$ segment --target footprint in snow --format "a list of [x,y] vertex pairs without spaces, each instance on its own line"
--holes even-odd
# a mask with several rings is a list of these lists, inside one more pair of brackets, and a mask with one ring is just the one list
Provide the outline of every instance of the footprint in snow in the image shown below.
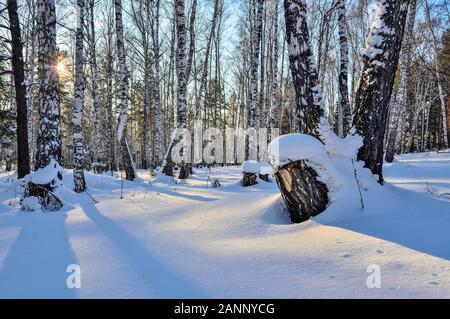
[[436,281],[432,281],[427,283],[430,285],[439,286],[440,284],[440,282]]
[[381,254],[385,254],[386,253],[382,250],[376,250],[377,253]]
[[349,258],[353,256],[354,255],[350,254],[347,253],[345,254],[340,255],[340,257],[345,258]]

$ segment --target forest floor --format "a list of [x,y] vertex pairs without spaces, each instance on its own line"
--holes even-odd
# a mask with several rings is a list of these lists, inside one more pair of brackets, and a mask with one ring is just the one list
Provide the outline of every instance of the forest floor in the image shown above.
[[[67,170],[64,176],[64,209],[57,213],[41,213],[20,211],[10,174],[0,171],[0,297],[82,298],[181,297],[204,298],[333,298],[348,297],[353,298],[450,297],[450,153],[425,153],[400,156],[395,163],[385,165],[386,184],[382,187],[375,183],[362,183],[365,208],[362,210],[355,180],[345,185],[348,195],[335,199],[324,213],[303,224],[291,224],[275,183],[260,182],[253,187],[243,188],[240,183],[240,167],[213,168],[213,174],[223,186],[216,188],[207,187],[208,170],[199,170],[184,184],[162,178],[152,179],[148,173],[141,171],[139,182],[124,182],[124,197],[120,200],[121,182],[119,177],[86,173],[89,194],[98,201],[95,205],[88,194],[77,195],[71,191],[73,184],[71,171]],[[69,289],[66,284],[69,264],[78,264],[81,270],[81,289]],[[380,266],[381,288],[368,289],[367,282],[369,265]]]

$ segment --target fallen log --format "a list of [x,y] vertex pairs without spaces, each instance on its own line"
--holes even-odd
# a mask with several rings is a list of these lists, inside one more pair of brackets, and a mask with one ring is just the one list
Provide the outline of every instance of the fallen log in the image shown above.
[[329,201],[328,196],[328,189],[326,185],[318,180],[318,176],[315,170],[304,161],[299,159],[299,161],[291,162],[279,168],[275,173],[275,177],[284,201],[290,214],[291,221],[295,223],[301,223],[323,212],[327,207]]
[[242,183],[244,187],[248,187],[257,184],[257,175],[253,172],[247,172],[243,171],[243,176]]
[[63,206],[62,202],[54,192],[62,183],[62,179],[63,169],[53,158],[48,165],[25,177],[24,180],[26,183],[21,202],[26,198],[33,197],[37,198],[43,209],[49,211],[58,211]]

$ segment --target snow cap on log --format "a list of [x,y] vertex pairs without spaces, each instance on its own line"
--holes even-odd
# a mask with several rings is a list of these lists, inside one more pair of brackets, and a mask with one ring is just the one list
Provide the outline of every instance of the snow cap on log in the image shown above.
[[249,161],[245,161],[242,165],[242,171],[244,172],[258,174],[266,175],[272,173],[272,169],[268,164],[259,162],[254,160],[247,160]]
[[321,163],[329,157],[323,144],[316,138],[310,135],[302,134],[287,134],[277,138],[270,143],[268,149],[270,163],[274,169],[276,169],[289,163],[301,160],[306,160],[318,163]]
[[61,180],[63,170],[61,166],[52,158],[50,162],[46,167],[39,169],[32,174],[31,175],[30,180],[33,184],[40,185],[46,185],[52,183],[52,187],[59,186],[54,184],[56,184],[58,180]]

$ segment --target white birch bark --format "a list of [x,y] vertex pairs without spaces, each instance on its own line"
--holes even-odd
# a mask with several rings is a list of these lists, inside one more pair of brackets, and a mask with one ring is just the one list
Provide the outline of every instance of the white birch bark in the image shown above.
[[279,44],[279,38],[278,31],[279,33],[278,22],[278,16],[279,12],[278,7],[278,1],[276,0],[272,2],[273,6],[273,15],[272,19],[273,29],[273,38],[274,44],[273,54],[271,58],[272,60],[272,85],[269,98],[270,100],[269,114],[268,125],[271,132],[275,128],[276,124],[276,110],[278,91],[278,66]]
[[58,62],[58,55],[56,41],[56,23],[55,0],[38,0],[36,6],[38,30],[38,60],[40,84],[39,93],[39,114],[40,118],[37,142],[36,165],[36,169],[46,167],[52,158],[60,164],[62,158],[60,104],[58,74],[55,66]]
[[347,35],[346,16],[347,12],[346,11],[345,0],[338,0],[336,7],[338,14],[339,41],[340,47],[340,60],[339,81],[340,103],[340,110],[339,108],[340,119],[339,123],[340,131],[342,130],[342,136],[346,136],[350,130],[352,117],[349,99],[348,84],[348,73],[349,53],[349,49]]
[[[177,43],[176,64],[178,85],[177,92],[177,122],[176,129],[172,136],[171,142],[166,154],[162,170],[167,175],[173,175],[173,161],[171,157],[172,148],[179,142],[178,130],[187,128],[187,116],[186,95],[187,85],[186,68],[187,64],[186,53],[186,24],[184,0],[177,0],[175,9],[177,33]],[[186,179],[189,175],[189,170],[183,165],[182,165],[179,178]],[[183,146],[183,152],[187,152],[186,146]]]
[[117,135],[120,146],[123,168],[126,174],[126,179],[131,181],[135,179],[136,175],[134,164],[131,155],[127,140],[126,139],[125,132],[128,114],[129,90],[129,83],[126,62],[123,30],[122,7],[122,0],[115,0],[116,30],[116,38],[119,69],[120,89],[120,110],[118,122]]
[[84,52],[83,48],[84,36],[84,22],[85,4],[84,0],[77,0],[76,6],[77,12],[76,14],[77,18],[76,37],[75,66],[74,100],[72,121],[73,133],[73,167],[74,187],[74,191],[78,193],[84,192],[86,188],[86,184],[83,170],[84,164],[84,155],[85,149],[83,133],[84,93],[85,88],[84,75]]
[[355,95],[355,106],[353,122],[355,132],[364,137],[363,145],[358,152],[358,159],[365,161],[365,167],[369,168],[373,174],[379,175],[379,182],[384,183],[382,170],[383,166],[385,132],[388,112],[388,108],[391,97],[406,22],[409,0],[378,0],[375,9],[375,15],[373,19],[363,56],[363,68],[357,91]]
[[154,103],[155,129],[154,153],[153,160],[153,169],[160,165],[163,158],[163,127],[162,123],[161,102],[161,98],[160,79],[161,75],[160,66],[160,55],[159,32],[159,20],[160,4],[160,0],[156,0],[155,4],[154,15],[153,19],[154,23],[152,30],[153,48],[155,61],[154,62],[154,68],[155,68],[153,93]]
[[[259,123],[259,112],[260,110],[258,96],[258,71],[260,60],[260,51],[262,31],[262,21],[264,5],[264,0],[257,0],[257,10],[255,23],[253,28],[251,45],[253,46],[252,53],[251,65],[250,84],[250,103],[248,119],[248,124],[249,128],[257,128]],[[251,140],[249,143],[251,144]]]
[[203,64],[202,76],[201,76],[199,92],[198,93],[195,100],[195,119],[200,121],[201,117],[201,106],[202,98],[206,90],[207,84],[207,79],[209,63],[209,59],[211,52],[212,42],[215,32],[217,22],[220,10],[220,0],[215,0],[215,3],[212,23],[210,32],[209,36],[207,40],[207,45],[205,55],[205,60]]
[[414,27],[416,16],[416,0],[411,0],[408,10],[408,19],[404,38],[404,42],[399,63],[400,80],[397,92],[391,104],[391,115],[389,128],[389,132],[386,150],[385,158],[387,162],[393,162],[395,151],[400,141],[399,122],[403,119],[402,115],[405,112],[406,106],[408,79],[414,35]]
[[435,73],[438,89],[439,98],[441,109],[442,125],[442,129],[443,145],[440,146],[445,149],[448,147],[448,138],[447,115],[447,107],[445,99],[439,67],[438,52],[438,40],[435,33],[431,19],[431,14],[428,0],[425,3],[425,10],[427,22],[432,37],[435,54],[434,62]]
[[320,138],[320,133],[321,125],[328,123],[324,117],[324,111],[322,94],[320,85],[318,81],[318,76],[309,38],[307,26],[307,17],[306,4],[304,0],[285,0],[284,4],[286,15],[286,33],[291,72],[296,92],[296,98],[295,102],[296,110],[296,122],[301,133],[309,134],[314,136]]
[[106,170],[106,162],[104,148],[105,145],[102,136],[102,122],[101,117],[102,109],[100,92],[98,83],[99,81],[96,44],[95,21],[95,0],[89,0],[89,7],[90,13],[89,17],[90,21],[90,39],[89,39],[91,58],[92,89],[92,94],[94,114],[95,137],[94,160],[94,171],[99,174],[100,174]]

